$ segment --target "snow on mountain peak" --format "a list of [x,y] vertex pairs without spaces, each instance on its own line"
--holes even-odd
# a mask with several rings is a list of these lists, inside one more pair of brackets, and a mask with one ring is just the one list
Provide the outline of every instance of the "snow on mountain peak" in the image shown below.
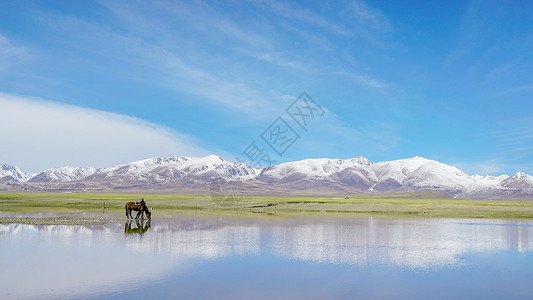
[[372,164],[369,160],[362,156],[351,159],[330,159],[326,158],[314,159],[307,159],[293,162],[289,162],[278,165],[267,167],[262,173],[265,175],[271,176],[275,178],[280,178],[289,174],[297,173],[309,176],[324,177],[331,175],[332,173],[339,172],[347,168],[362,166],[368,166]]
[[209,161],[224,162],[225,160],[219,156],[217,155],[209,155],[201,158],[200,159],[204,160]]
[[24,182],[30,179],[31,175],[21,171],[21,169],[17,167],[5,164],[0,164],[0,179],[4,178],[6,179],[11,178],[15,180],[16,181]]
[[180,163],[188,162],[195,163],[204,163],[213,164],[225,162],[225,160],[220,157],[216,155],[211,155],[204,157],[194,157],[180,156],[160,157],[156,157],[148,159],[137,161],[130,163],[130,164],[138,166],[150,167],[154,165],[164,165]]
[[364,156],[360,156],[355,158],[350,159],[351,162],[356,163],[360,165],[367,166],[374,164]]
[[279,184],[288,190],[295,189],[301,190],[306,188],[363,192],[391,192],[421,190],[438,190],[455,196],[459,194],[468,197],[474,195],[493,195],[494,192],[511,193],[533,192],[533,177],[520,171],[511,176],[477,175],[470,176],[453,166],[417,156],[410,158],[374,163],[362,156],[349,159],[330,159],[326,158],[308,159],[276,165],[260,169],[254,169],[245,163],[227,161],[216,155],[210,155],[203,157],[171,156],[167,157],[156,157],[101,169],[91,168],[65,167],[46,170],[35,175],[26,174],[16,167],[0,164],[0,182],[16,181],[21,182],[25,181],[43,183],[54,182],[58,183],[74,181],[78,184],[88,182],[91,186],[101,184],[106,188],[120,187],[124,188],[133,187],[157,188],[161,186],[168,187],[186,185],[190,187],[199,184],[203,186],[216,178],[224,178],[232,180],[249,181],[250,184]]
[[519,178],[525,178],[529,176],[529,175],[523,172],[520,171],[516,173],[512,176],[514,177]]
[[417,157],[373,164],[370,168],[375,174],[378,182],[388,182],[388,186],[397,186],[410,187],[420,189],[430,189],[446,191],[452,193],[463,191],[474,184],[474,180],[464,172],[455,167],[432,160],[416,156]]
[[487,175],[472,175],[471,178],[477,182],[488,182],[501,181],[510,177],[511,176],[505,175],[507,174],[499,175],[500,176],[485,174]]
[[85,168],[79,167],[73,167],[68,166],[60,168],[51,168],[39,173],[32,177],[29,181],[32,182],[65,182],[85,179],[98,171],[96,168],[92,167]]
[[533,177],[525,173],[521,172],[518,172],[513,175],[503,180],[502,179],[501,185],[504,187],[514,189],[533,189]]
[[229,162],[216,155],[211,155],[203,157],[189,157],[183,156],[157,157],[116,166],[99,170],[97,178],[106,178],[116,176],[126,176],[130,178],[147,180],[148,178],[156,182],[163,182],[177,178],[188,177],[227,177],[248,178],[255,175],[257,171],[246,164]]

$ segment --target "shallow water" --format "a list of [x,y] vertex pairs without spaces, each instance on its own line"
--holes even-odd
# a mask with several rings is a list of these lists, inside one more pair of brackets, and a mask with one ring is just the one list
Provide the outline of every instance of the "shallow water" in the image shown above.
[[533,294],[533,222],[517,220],[386,219],[382,218],[358,219],[345,218],[331,219],[318,218],[254,219],[182,216],[155,220],[150,223],[112,223],[96,226],[41,226],[10,224],[0,224],[0,244],[2,248],[0,259],[0,288],[3,298],[140,298],[247,299],[408,299],[529,299]]

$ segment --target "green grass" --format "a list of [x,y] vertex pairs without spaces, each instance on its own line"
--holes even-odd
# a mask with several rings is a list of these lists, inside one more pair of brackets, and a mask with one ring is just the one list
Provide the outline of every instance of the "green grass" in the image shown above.
[[0,211],[7,212],[50,212],[61,213],[84,212],[102,212],[105,203],[105,213],[124,213],[124,206],[126,202],[139,200],[143,196],[149,207],[153,207],[154,216],[169,215],[202,215],[273,216],[311,215],[330,216],[361,216],[412,217],[437,218],[533,218],[533,202],[525,201],[483,201],[446,198],[443,194],[413,193],[384,195],[371,197],[355,196],[348,199],[331,197],[287,196],[272,197],[266,196],[247,196],[237,202],[237,206],[220,206],[208,196],[167,195],[147,194],[132,195],[120,194],[76,193],[0,193]]

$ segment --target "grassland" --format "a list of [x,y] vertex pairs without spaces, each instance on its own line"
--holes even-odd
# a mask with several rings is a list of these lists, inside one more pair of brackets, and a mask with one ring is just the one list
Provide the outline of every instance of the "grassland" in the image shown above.
[[376,216],[389,217],[457,218],[502,218],[525,219],[533,218],[533,201],[493,201],[463,200],[448,198],[443,194],[431,193],[394,194],[374,197],[350,196],[349,199],[332,197],[292,196],[283,197],[247,196],[235,201],[204,196],[137,194],[139,195],[125,194],[53,193],[0,193],[0,212],[34,212],[67,213],[85,212],[90,213],[124,213],[125,202],[138,200],[143,196],[149,208],[153,208],[154,217],[174,215],[212,215],[249,217],[254,216],[281,216],[306,215],[356,217]]

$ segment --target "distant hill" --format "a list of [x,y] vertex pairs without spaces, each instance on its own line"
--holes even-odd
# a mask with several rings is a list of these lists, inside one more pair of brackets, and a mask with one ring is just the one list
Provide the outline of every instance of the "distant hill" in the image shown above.
[[404,198],[437,198],[452,197],[474,199],[533,199],[533,177],[522,172],[509,176],[476,175],[470,176],[457,168],[440,162],[419,157],[374,163],[362,156],[351,159],[308,159],[255,169],[244,163],[227,161],[215,155],[205,157],[193,157],[177,156],[152,158],[106,168],[92,168],[66,167],[46,170],[35,174],[24,173],[19,168],[4,164],[0,165],[0,189],[13,191],[24,190],[138,190],[181,191],[208,193],[210,183],[216,180],[221,180],[239,183],[239,188],[250,194],[293,194],[342,195],[357,194],[375,197],[386,193],[389,197]]

